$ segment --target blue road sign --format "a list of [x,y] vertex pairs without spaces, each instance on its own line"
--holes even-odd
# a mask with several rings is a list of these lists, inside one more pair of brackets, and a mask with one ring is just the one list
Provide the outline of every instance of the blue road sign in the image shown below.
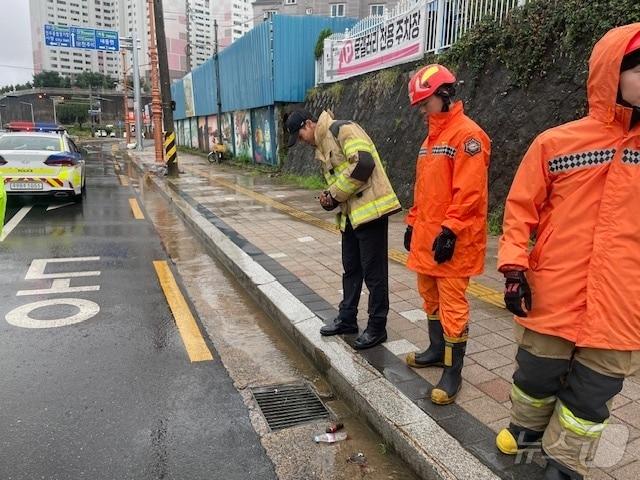
[[71,28],[69,27],[46,24],[44,27],[45,41],[45,45],[53,47],[72,47],[71,32]]
[[115,52],[119,51],[119,35],[117,31],[103,30],[98,30],[91,28],[80,27],[70,26],[72,27],[44,24],[45,46],[56,47],[78,48],[94,50],[111,51]]
[[100,30],[95,30],[96,44],[96,49],[100,50],[113,51],[119,51],[119,36],[118,32],[114,31]]
[[90,28],[71,27],[71,38],[72,40],[71,45],[77,48],[96,50],[96,39],[95,30]]

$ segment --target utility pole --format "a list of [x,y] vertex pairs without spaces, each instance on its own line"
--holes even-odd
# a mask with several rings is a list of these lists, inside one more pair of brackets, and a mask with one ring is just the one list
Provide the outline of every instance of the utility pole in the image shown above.
[[128,121],[128,99],[127,94],[126,71],[126,57],[125,50],[121,48],[123,78],[122,82],[123,86],[123,106],[125,141],[126,144],[130,143],[130,131]]
[[185,49],[187,70],[192,70],[191,59],[192,50],[191,41],[191,12],[189,0],[185,0],[186,4],[186,41],[187,41]]
[[165,135],[164,144],[166,154],[167,170],[168,177],[178,177],[178,165],[176,139],[174,130],[173,113],[170,85],[170,81],[165,32],[164,25],[162,0],[154,0],[155,7],[154,10],[160,79],[162,99],[162,109]]
[[221,104],[220,74],[219,71],[219,51],[218,30],[218,26],[217,21],[218,20],[214,19],[215,52],[214,54],[215,62],[216,80],[217,102],[217,116],[218,138],[218,142],[221,146],[223,144],[222,135]]
[[149,16],[149,53],[151,62],[152,102],[152,114],[154,135],[155,153],[155,157],[156,163],[163,164],[164,160],[162,132],[162,104],[160,92],[158,65],[158,54],[156,46],[155,13],[154,0],[147,0]]
[[136,149],[139,151],[143,151],[143,142],[142,129],[143,129],[141,113],[140,75],[139,70],[138,44],[139,38],[138,40],[135,35],[131,37],[132,43],[133,69],[134,71],[133,75],[134,93],[134,113],[136,129]]

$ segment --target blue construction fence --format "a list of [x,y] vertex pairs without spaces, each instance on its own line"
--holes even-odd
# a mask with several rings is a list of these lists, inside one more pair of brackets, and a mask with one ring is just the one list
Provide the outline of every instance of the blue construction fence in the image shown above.
[[[274,105],[260,108],[223,113],[220,118],[221,124],[222,140],[226,147],[228,152],[238,157],[252,159],[254,163],[273,165],[277,164],[277,150],[275,130],[275,112]],[[192,148],[207,152],[212,150],[214,144],[218,142],[218,117],[214,115],[178,119],[174,124],[178,145]]]
[[[284,103],[303,103],[307,91],[315,84],[315,61],[314,50],[320,32],[327,27],[334,32],[342,32],[356,23],[357,19],[329,17],[273,15],[271,19],[258,25],[219,54],[219,62],[221,113],[221,127],[224,143],[234,155],[251,157],[255,163],[277,164],[277,105]],[[218,87],[216,79],[215,60],[211,58],[171,86],[172,99],[177,103],[174,115],[178,144],[210,152],[217,135],[217,108]]]

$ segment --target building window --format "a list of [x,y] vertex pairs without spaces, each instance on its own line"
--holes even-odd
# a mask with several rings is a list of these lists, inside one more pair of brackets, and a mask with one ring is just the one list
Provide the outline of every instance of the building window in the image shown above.
[[285,5],[295,5],[297,2],[297,0],[285,0]]
[[342,3],[338,4],[332,4],[330,5],[331,9],[331,17],[344,17],[345,15],[345,10],[346,4]]
[[384,13],[384,5],[380,4],[372,4],[374,5],[370,5],[370,15],[373,16],[382,16]]

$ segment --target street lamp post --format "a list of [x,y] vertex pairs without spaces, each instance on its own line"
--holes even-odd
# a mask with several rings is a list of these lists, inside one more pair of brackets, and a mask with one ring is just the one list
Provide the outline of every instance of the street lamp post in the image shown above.
[[29,105],[31,110],[31,117],[32,123],[35,123],[34,116],[33,105],[32,103],[20,101],[20,103],[25,105]]
[[[139,67],[138,42],[141,41],[134,36],[130,37],[120,37],[122,49],[132,49],[132,59],[133,63],[132,67],[134,102],[134,118],[136,133],[136,148],[139,152],[143,150],[142,137],[141,104]],[[128,67],[125,71],[125,76],[128,69]]]
[[158,58],[158,53],[156,43],[155,18],[154,10],[155,12],[154,0],[147,0],[148,4],[149,22],[149,54],[151,62],[151,74],[152,114],[152,120],[154,135],[155,159],[158,164],[164,164],[164,152],[162,124],[162,104],[160,86]]

